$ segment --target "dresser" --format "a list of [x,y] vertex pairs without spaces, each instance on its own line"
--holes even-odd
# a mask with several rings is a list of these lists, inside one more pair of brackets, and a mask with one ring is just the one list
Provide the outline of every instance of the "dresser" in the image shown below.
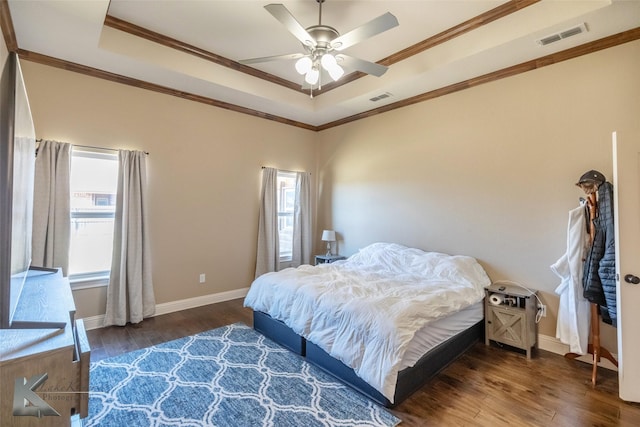
[[69,283],[59,270],[30,272],[30,276],[25,283],[14,318],[14,323],[43,322],[64,327],[41,329],[5,329],[0,331],[0,424],[14,427],[29,426],[62,426],[81,425],[81,419],[87,416],[88,406],[90,348],[82,319],[75,319],[75,306]]

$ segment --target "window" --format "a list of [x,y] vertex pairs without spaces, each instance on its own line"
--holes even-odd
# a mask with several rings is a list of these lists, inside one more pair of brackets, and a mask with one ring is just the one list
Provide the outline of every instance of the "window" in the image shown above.
[[278,171],[277,177],[278,195],[277,193],[278,219],[278,231],[279,235],[280,259],[281,262],[292,261],[293,230],[296,181],[296,174],[291,172],[286,172]]
[[70,280],[74,282],[107,278],[111,267],[115,210],[117,186],[118,162],[118,155],[101,151],[88,151],[74,147],[72,153],[70,182],[71,204],[71,232],[69,270]]

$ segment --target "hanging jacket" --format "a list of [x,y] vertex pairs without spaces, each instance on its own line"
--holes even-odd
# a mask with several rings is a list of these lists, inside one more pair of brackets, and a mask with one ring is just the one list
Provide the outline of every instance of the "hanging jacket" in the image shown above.
[[594,241],[585,261],[583,282],[584,290],[584,297],[591,302],[599,305],[603,322],[617,326],[616,294],[615,261],[615,246],[613,212],[613,187],[608,181],[598,187],[598,217],[594,219],[595,233]]
[[606,309],[610,322],[605,322],[617,327],[617,306],[616,271],[615,264],[616,260],[615,245],[615,234],[613,204],[613,185],[606,181],[599,189],[599,215],[596,221],[596,229],[600,228],[605,236],[604,242],[605,248],[604,253],[599,265],[598,273],[600,277],[606,302]]
[[584,204],[569,212],[567,235],[567,252],[551,266],[552,271],[561,279],[560,285],[555,289],[555,293],[559,295],[560,301],[557,319],[556,337],[562,342],[569,345],[571,352],[582,355],[586,354],[588,350],[588,345],[590,322],[590,302],[583,297],[582,287],[583,269],[583,260],[589,243],[589,239],[586,229],[586,220]]

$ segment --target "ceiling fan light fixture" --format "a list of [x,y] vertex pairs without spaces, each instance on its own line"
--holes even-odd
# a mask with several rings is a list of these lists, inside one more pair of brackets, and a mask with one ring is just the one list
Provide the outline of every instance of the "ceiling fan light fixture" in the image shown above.
[[319,78],[319,70],[315,68],[311,68],[307,73],[305,77],[305,81],[310,85],[314,85],[318,82]]
[[328,71],[329,74],[334,81],[338,81],[337,80],[344,75],[344,70],[341,66],[337,64],[337,60],[333,55],[329,54],[324,54],[321,59],[321,63],[323,68]]
[[295,67],[297,72],[302,75],[306,74],[311,70],[313,63],[312,65],[312,60],[307,56],[301,58],[296,62]]
[[335,57],[329,53],[325,53],[321,58],[321,63],[324,68],[328,71],[332,69],[333,67],[337,66],[337,62]]
[[300,58],[295,64],[295,68],[298,73],[305,76],[305,82],[311,86],[309,94],[313,97],[312,92],[317,83],[320,90],[324,78],[322,74],[328,73],[335,82],[344,75],[345,71],[342,67],[367,74],[379,77],[385,73],[388,67],[379,64],[342,54],[338,55],[327,54],[334,51],[341,51],[364,40],[391,29],[399,25],[397,18],[392,14],[388,12],[342,35],[335,28],[322,24],[322,5],[326,0],[315,0],[318,4],[318,24],[306,28],[302,26],[283,4],[269,4],[263,7],[288,30],[303,46],[305,54],[278,55],[244,60],[240,60],[240,64],[251,64],[275,60]]
[[336,64],[336,66],[330,70],[328,70],[329,74],[334,81],[336,81],[340,79],[344,74],[344,69],[340,66]]

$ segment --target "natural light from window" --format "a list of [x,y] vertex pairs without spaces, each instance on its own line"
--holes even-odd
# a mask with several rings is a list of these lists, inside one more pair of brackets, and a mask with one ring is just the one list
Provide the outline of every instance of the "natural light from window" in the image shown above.
[[296,176],[295,173],[285,172],[278,171],[277,179],[278,191],[277,201],[278,205],[278,225],[280,256],[280,261],[292,261],[293,226],[293,215],[294,213]]
[[115,209],[117,187],[118,159],[116,154],[78,150],[74,148],[72,155],[70,184],[71,194],[71,231],[69,275],[71,279],[95,278],[107,276],[111,266]]

